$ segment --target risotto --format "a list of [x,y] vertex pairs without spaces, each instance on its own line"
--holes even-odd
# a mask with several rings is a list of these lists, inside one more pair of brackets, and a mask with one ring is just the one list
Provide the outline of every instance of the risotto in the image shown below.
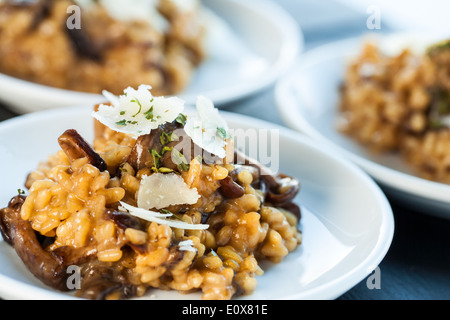
[[129,1],[121,0],[77,0],[49,0],[21,1],[3,0],[0,4],[0,72],[19,78],[50,86],[84,92],[99,93],[105,89],[119,95],[126,86],[137,86],[142,83],[152,83],[154,93],[160,95],[177,93],[186,87],[197,67],[205,57],[204,40],[205,28],[201,4],[198,0],[185,1],[167,0],[137,1],[131,7]]
[[200,96],[197,102],[197,116],[186,117],[183,113],[183,102],[176,98],[153,97],[146,85],[136,90],[129,87],[121,97],[104,92],[111,102],[94,108],[95,138],[91,146],[73,128],[62,133],[58,139],[61,150],[40,164],[37,169],[29,174],[25,183],[28,191],[13,197],[8,206],[0,211],[0,227],[4,240],[12,245],[29,270],[44,283],[59,290],[70,291],[73,278],[70,270],[77,270],[81,281],[76,296],[90,299],[120,299],[143,296],[153,288],[188,293],[201,290],[203,299],[229,299],[236,296],[251,294],[257,287],[256,277],[264,274],[259,262],[266,260],[278,263],[301,244],[301,233],[298,228],[300,209],[293,201],[300,188],[298,180],[285,175],[269,172],[267,168],[235,151],[228,126],[208,99]]
[[422,53],[414,53],[406,47],[401,53],[394,55],[385,54],[373,43],[366,43],[361,52],[347,67],[341,91],[339,130],[355,139],[375,152],[398,152],[421,177],[450,184],[450,76],[450,41],[443,41],[432,46]]

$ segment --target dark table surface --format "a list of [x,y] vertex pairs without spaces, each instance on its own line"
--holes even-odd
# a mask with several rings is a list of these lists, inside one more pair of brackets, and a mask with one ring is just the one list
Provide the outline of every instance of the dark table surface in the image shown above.
[[[379,266],[381,288],[368,289],[367,278],[337,299],[346,300],[391,300],[395,299],[408,300],[435,300],[450,299],[450,221],[412,210],[397,203],[387,195],[393,208],[395,223],[395,232],[392,244],[386,256]],[[276,0],[279,4],[287,9],[299,23],[305,38],[305,50],[309,50],[319,45],[344,38],[357,36],[368,32],[366,21],[368,17],[365,13],[361,13],[332,0]],[[273,90],[272,86],[262,92],[224,107],[224,109],[230,111],[251,116],[283,125],[281,118],[276,111]],[[18,115],[4,106],[0,105],[0,122]],[[389,25],[382,20],[381,29],[374,32],[384,32],[389,31]]]

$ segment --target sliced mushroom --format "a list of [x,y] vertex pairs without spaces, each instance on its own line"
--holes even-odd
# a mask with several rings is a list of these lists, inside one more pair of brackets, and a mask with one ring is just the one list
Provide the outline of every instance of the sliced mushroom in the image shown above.
[[[118,228],[125,232],[125,230],[129,228],[142,231],[145,231],[145,227],[141,220],[127,213],[118,211],[113,209],[106,209],[103,218],[107,220],[113,221]],[[148,246],[146,243],[142,244],[137,244],[127,240],[126,244],[138,254],[144,254],[148,252]]]
[[[115,209],[106,209],[103,218],[107,220],[113,221],[118,228],[125,232],[126,229],[130,228],[143,231],[145,230],[144,226],[139,219],[127,213],[114,210]],[[145,244],[140,245],[129,242],[126,244],[133,249],[136,253],[143,254],[148,251],[148,246]]]
[[1,231],[4,238],[9,244],[13,246],[18,255],[30,271],[40,280],[47,285],[62,291],[68,291],[66,281],[68,276],[66,272],[66,269],[61,260],[51,253],[44,250],[41,246],[36,236],[35,232],[32,228],[30,222],[21,218],[20,213],[21,207],[25,200],[24,196],[16,196],[10,202],[8,207],[0,210]]
[[96,36],[93,31],[98,31],[98,26],[91,24],[89,20],[85,21],[82,16],[82,24],[88,24],[81,28],[77,28],[73,27],[69,28],[65,28],[67,36],[74,50],[78,56],[88,59],[96,61],[100,61],[102,58],[102,53],[106,48],[109,42],[107,36],[100,37]]
[[127,213],[114,210],[115,209],[106,209],[103,217],[107,220],[113,221],[118,227],[124,231],[128,228],[131,228],[143,231],[144,230],[144,226],[139,219]]
[[239,151],[235,151],[235,163],[237,163],[236,167],[241,166],[246,167],[250,166],[257,169],[259,173],[252,172],[253,177],[259,177],[259,182],[254,181],[259,189],[263,191],[265,202],[269,203],[274,206],[284,208],[297,216],[300,216],[300,209],[292,201],[300,190],[300,184],[298,180],[284,174],[274,174],[271,170],[255,160],[248,157],[243,153]]
[[290,203],[284,204],[282,208],[290,212],[297,218],[297,222],[300,222],[301,218],[301,210],[299,206],[293,202],[288,202]]
[[17,221],[22,205],[26,198],[25,196],[19,195],[12,198],[9,203],[7,208],[0,209],[0,231],[4,240],[10,245],[13,246],[14,244],[12,232],[13,228],[13,224]]
[[267,188],[265,197],[266,201],[278,206],[281,206],[291,201],[296,196],[300,189],[300,184],[298,180],[292,177],[282,174],[274,174],[271,170],[255,160],[251,159],[241,152],[237,151],[235,153],[235,159],[236,163],[256,167],[259,171],[259,175],[254,174],[260,178],[260,182],[266,185],[260,188]]
[[[157,159],[160,161],[160,166],[174,170],[177,170],[177,165],[172,161],[171,152],[169,152],[162,154],[163,145],[161,137],[168,136],[176,130],[182,127],[175,121],[173,122],[162,125],[158,128],[153,130],[148,134],[140,136],[137,140],[131,151],[127,161],[136,171],[140,170],[144,168],[150,168],[155,167],[155,157],[152,153],[152,150],[162,157]],[[173,141],[163,144],[170,148],[172,148],[182,141]]]
[[181,251],[178,246],[171,246],[169,251],[169,255],[167,259],[164,263],[164,266],[168,268],[169,269],[173,269],[183,260],[185,253],[185,251]]
[[158,128],[154,130],[149,134],[139,136],[128,157],[126,161],[137,171],[138,171],[144,168],[151,168],[155,166],[154,159],[151,153],[152,148],[157,152],[161,152],[162,147],[160,141],[160,137],[162,130]]
[[58,142],[63,151],[65,152],[71,162],[80,158],[84,157],[88,158],[89,163],[96,167],[101,171],[107,171],[107,166],[106,162],[102,159],[100,155],[94,151],[92,147],[87,143],[77,131],[73,129],[68,129],[58,138]]
[[68,286],[68,278],[73,273],[67,272],[67,268],[72,265],[80,266],[81,269],[80,276],[82,280],[82,289],[78,294],[78,296],[95,299],[104,299],[109,298],[113,293],[117,298],[126,297],[130,297],[136,294],[136,287],[131,284],[121,270],[113,268],[107,263],[103,263],[93,258],[97,257],[95,248],[89,247],[85,247],[77,249],[65,246],[57,248],[53,251],[46,251],[41,245],[35,232],[32,228],[30,222],[21,218],[20,214],[21,208],[25,200],[25,196],[15,196],[10,202],[8,207],[0,210],[0,230],[5,241],[14,247],[15,250],[26,266],[37,278],[45,284],[58,290],[65,291],[71,290]]
[[245,191],[245,189],[237,183],[229,176],[224,179],[220,181],[220,186],[218,190],[219,190],[220,194],[224,196],[226,198],[233,199],[238,198],[244,195]]
[[112,267],[107,263],[93,260],[82,266],[81,272],[82,278],[81,289],[76,294],[76,296],[87,299],[96,300],[116,299],[129,298],[136,295],[137,287],[128,281],[126,274],[126,270],[123,270]]
[[267,183],[269,187],[266,194],[265,200],[273,205],[282,207],[284,205],[292,201],[298,193],[300,189],[299,181],[293,178],[283,174],[279,174],[278,176],[262,176],[262,180]]

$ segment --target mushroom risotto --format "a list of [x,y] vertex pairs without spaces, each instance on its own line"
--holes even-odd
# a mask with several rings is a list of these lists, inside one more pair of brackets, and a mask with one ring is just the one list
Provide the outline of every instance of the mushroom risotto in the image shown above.
[[140,86],[137,90],[130,87],[119,97],[103,92],[110,102],[95,107],[93,112],[95,137],[92,145],[87,143],[76,130],[70,129],[61,134],[58,139],[61,150],[47,159],[28,175],[25,185],[28,190],[12,198],[8,206],[0,211],[0,229],[5,241],[11,245],[31,272],[45,284],[62,291],[72,289],[69,267],[78,267],[81,285],[75,296],[91,299],[120,299],[143,296],[153,288],[188,293],[201,290],[203,299],[226,299],[252,293],[257,285],[256,277],[264,273],[260,266],[262,259],[277,263],[301,244],[301,233],[298,228],[300,209],[293,201],[301,186],[295,178],[271,172],[259,163],[234,150],[231,131],[209,99],[200,96],[197,101],[197,115],[187,116],[183,113],[184,103],[181,99],[152,96],[149,86]]
[[160,95],[178,93],[187,86],[196,68],[205,58],[204,40],[205,36],[205,25],[203,17],[203,9],[199,0],[156,0],[134,1],[120,0],[0,0],[0,72],[15,77],[50,86],[84,92],[99,93],[104,89],[119,95],[126,86],[137,86],[142,83],[152,83],[154,93]]
[[447,40],[433,45],[422,53],[418,53],[406,48],[398,54],[388,55],[374,43],[367,43],[360,54],[348,65],[341,89],[340,114],[340,124],[339,129],[376,152],[399,152],[422,177],[450,184],[450,72],[450,41]]

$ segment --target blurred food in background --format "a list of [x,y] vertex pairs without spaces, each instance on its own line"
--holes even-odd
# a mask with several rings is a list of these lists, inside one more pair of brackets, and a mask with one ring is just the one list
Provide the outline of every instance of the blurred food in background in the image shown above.
[[[127,86],[135,87],[143,83],[150,84],[155,94],[164,95],[177,93],[186,87],[197,67],[205,57],[204,41],[205,27],[202,17],[202,6],[199,0],[136,0],[131,7],[129,0],[81,0],[77,1],[67,0],[5,0],[0,2],[0,72],[15,77],[50,86],[84,92],[99,93],[104,89],[119,94]],[[76,11],[71,11],[74,5],[81,9],[79,27],[74,27],[68,23],[75,19]]]
[[339,129],[376,152],[399,152],[418,172],[422,177],[441,182],[450,183],[450,40],[446,40],[418,50],[412,46],[404,48],[395,53],[373,43],[366,43],[359,55],[348,65],[341,88],[340,114]]

